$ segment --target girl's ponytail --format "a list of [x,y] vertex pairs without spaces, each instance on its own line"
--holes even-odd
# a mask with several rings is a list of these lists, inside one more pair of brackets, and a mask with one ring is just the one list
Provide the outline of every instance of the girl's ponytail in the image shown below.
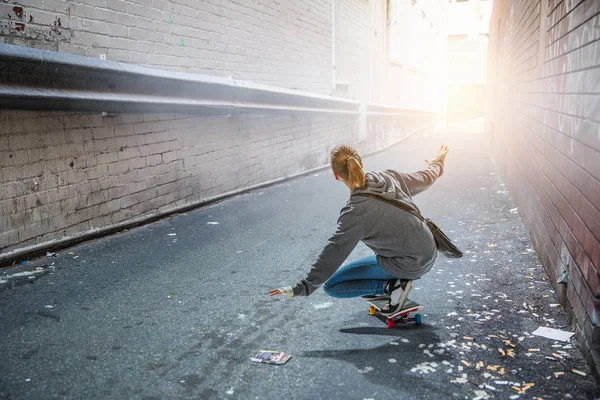
[[347,158],[348,176],[348,182],[351,189],[358,189],[364,187],[366,178],[364,172],[362,168],[362,164],[355,157],[351,156]]
[[357,151],[351,147],[346,145],[339,145],[332,150],[330,156],[330,163],[333,170],[336,173],[347,182],[352,190],[361,188],[365,186],[366,178],[362,166],[362,161]]

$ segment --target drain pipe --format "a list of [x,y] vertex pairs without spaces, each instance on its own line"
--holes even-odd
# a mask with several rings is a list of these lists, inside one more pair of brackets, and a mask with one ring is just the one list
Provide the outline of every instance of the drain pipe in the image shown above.
[[359,112],[359,123],[357,140],[361,142],[367,139],[368,133],[368,124],[367,111],[368,105],[373,104],[374,69],[375,35],[376,27],[375,23],[376,5],[375,0],[371,0],[370,4],[371,8],[370,13],[369,41],[368,60],[369,64],[368,69],[368,89],[367,98],[362,97]]
[[332,88],[335,92],[336,86],[336,42],[335,9],[335,0],[330,0],[332,1],[331,12],[331,29],[332,33],[331,35],[332,41],[331,46],[332,44]]
[[374,59],[375,23],[375,18],[376,8],[375,1],[371,1],[370,29],[369,30],[369,73],[368,86],[368,102],[369,104],[373,103],[373,87]]

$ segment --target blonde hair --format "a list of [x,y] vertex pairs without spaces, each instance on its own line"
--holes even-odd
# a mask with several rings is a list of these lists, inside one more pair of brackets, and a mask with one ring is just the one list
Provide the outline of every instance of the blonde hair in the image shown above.
[[364,175],[362,161],[357,151],[352,147],[345,145],[340,145],[332,149],[330,155],[330,164],[334,172],[347,182],[352,190],[361,188],[365,186],[366,180],[365,173]]

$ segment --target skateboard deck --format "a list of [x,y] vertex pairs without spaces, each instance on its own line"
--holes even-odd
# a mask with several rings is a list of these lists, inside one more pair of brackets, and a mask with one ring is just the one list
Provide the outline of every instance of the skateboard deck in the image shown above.
[[[388,326],[389,328],[393,328],[396,322],[404,323],[413,322],[420,326],[422,320],[421,315],[417,313],[410,318],[409,314],[414,313],[423,308],[423,306],[407,298],[401,310],[396,313],[386,317]],[[370,306],[369,311],[370,315],[375,315],[377,311],[380,311],[388,305],[388,300],[383,299],[381,300],[372,300],[364,299]]]

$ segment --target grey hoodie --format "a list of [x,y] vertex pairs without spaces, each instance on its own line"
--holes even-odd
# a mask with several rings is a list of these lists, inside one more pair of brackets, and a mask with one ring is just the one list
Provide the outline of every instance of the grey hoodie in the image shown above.
[[425,224],[411,214],[392,205],[376,199],[354,195],[358,193],[372,193],[396,201],[420,212],[411,198],[430,187],[443,172],[443,163],[435,162],[424,170],[412,173],[405,173],[389,170],[378,172],[370,172],[366,174],[366,184],[364,188],[353,190],[347,204],[341,211],[336,231],[320,254],[306,277],[293,287],[293,296],[308,296],[335,273],[360,240],[377,255],[377,260],[384,270],[394,276],[406,279],[415,279],[420,277],[432,268],[437,256],[437,251],[433,236]]

